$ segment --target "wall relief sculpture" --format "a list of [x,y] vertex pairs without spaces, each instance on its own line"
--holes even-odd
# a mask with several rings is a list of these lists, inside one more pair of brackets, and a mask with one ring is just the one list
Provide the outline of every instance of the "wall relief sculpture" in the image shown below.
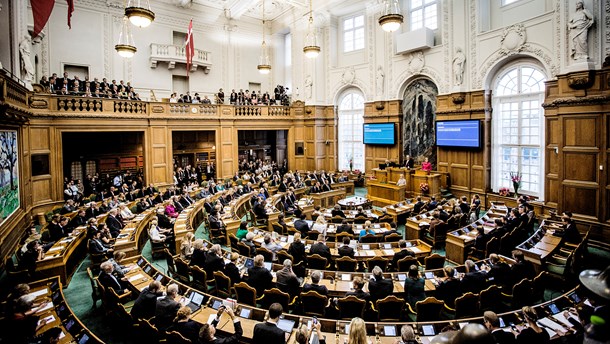
[[418,79],[413,82],[406,88],[403,100],[403,149],[403,155],[411,155],[419,164],[426,156],[436,169],[435,128],[436,105],[438,90],[437,86],[431,81],[427,79]]

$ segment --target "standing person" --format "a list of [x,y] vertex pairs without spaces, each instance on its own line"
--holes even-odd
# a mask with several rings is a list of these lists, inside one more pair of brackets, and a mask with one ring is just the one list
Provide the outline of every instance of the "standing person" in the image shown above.
[[266,343],[281,344],[285,343],[289,334],[285,332],[277,326],[277,324],[283,312],[282,304],[274,303],[269,307],[268,318],[267,322],[256,324],[253,331],[253,336],[252,343]]
[[425,157],[423,162],[422,163],[422,171],[427,172],[433,171],[432,170],[432,165],[429,161],[428,157]]

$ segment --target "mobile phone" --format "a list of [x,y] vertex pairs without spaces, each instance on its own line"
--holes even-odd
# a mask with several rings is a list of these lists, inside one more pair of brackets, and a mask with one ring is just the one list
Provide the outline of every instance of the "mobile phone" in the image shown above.
[[317,317],[314,316],[312,320],[313,320],[313,324],[315,325],[319,322],[318,321]]

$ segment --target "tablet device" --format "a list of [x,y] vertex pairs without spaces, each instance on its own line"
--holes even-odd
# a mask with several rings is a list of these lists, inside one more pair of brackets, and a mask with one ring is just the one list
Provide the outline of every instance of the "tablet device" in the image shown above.
[[165,276],[161,274],[158,274],[155,279],[155,281],[159,282],[161,283]]
[[284,319],[279,319],[278,323],[277,324],[278,328],[282,329],[283,331],[288,333],[292,332],[295,322],[294,320]]
[[215,299],[212,304],[211,307],[212,308],[216,310],[218,310],[222,304],[222,300]]
[[579,296],[576,292],[573,292],[567,296],[575,303],[579,303],[581,302],[581,298]]
[[84,344],[88,343],[90,339],[88,335],[88,334],[84,333],[86,334],[83,334],[81,338],[79,338],[78,343],[79,344]]
[[253,259],[251,258],[247,258],[244,264],[244,267],[247,269],[252,268],[254,265]]
[[436,333],[433,325],[423,325],[422,328],[422,332],[424,336],[434,336]]
[[59,285],[59,283],[57,280],[55,281],[51,284],[50,289],[52,291],[56,291],[54,290],[58,289]]
[[152,268],[149,264],[144,270],[144,272],[148,274],[151,270]]
[[267,270],[272,271],[272,263],[270,262],[264,262],[264,266]]
[[392,244],[386,243],[387,244],[383,244],[384,249],[390,249],[392,248]]
[[434,277],[435,277],[433,272],[425,272],[425,278],[428,279],[434,279]]
[[499,317],[499,320],[500,328],[502,328],[506,327],[506,325],[502,317]]
[[370,245],[366,244],[363,244],[362,247],[363,250],[370,250]]
[[249,320],[251,313],[251,309],[245,308],[241,308],[239,315],[239,316],[243,318],[248,318]]
[[143,266],[145,261],[144,258],[140,258],[137,262],[137,265],[141,267],[142,266]]
[[549,311],[554,315],[560,312],[559,308],[554,303],[550,303],[548,306]]
[[410,242],[406,242],[406,247],[409,248],[407,247],[411,247],[414,245]]
[[397,276],[399,281],[405,281],[406,279],[406,275],[404,274],[398,274]]
[[392,336],[392,337],[396,336],[396,327],[394,326],[383,326],[384,336]]

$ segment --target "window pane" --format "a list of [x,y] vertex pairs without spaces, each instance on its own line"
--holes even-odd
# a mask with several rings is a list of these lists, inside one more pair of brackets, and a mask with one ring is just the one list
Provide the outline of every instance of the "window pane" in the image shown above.
[[411,0],[411,4],[410,8],[413,9],[415,9],[422,6],[422,0]]
[[435,4],[425,7],[424,17],[425,26],[430,29],[433,30],[437,29],[437,6],[438,5]]
[[349,18],[351,19],[346,19],[344,22],[344,30],[351,30],[353,28],[354,24],[353,18]]
[[412,12],[411,13],[411,22],[410,20],[411,26],[411,30],[415,30],[421,28],[423,25],[423,13],[422,9],[420,9]]
[[364,16],[362,15],[354,18],[354,27],[356,28],[364,26]]

